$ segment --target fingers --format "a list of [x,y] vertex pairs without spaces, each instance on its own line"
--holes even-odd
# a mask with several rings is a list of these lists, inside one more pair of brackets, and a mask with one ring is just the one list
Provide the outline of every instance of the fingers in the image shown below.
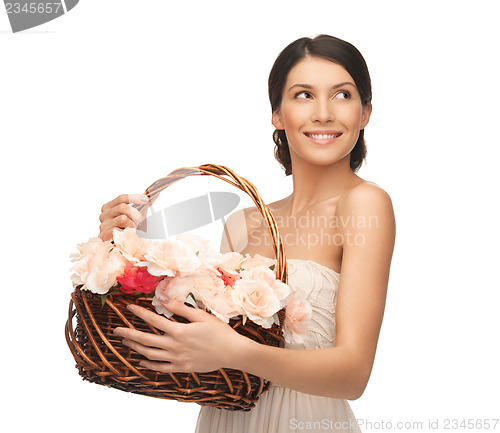
[[130,304],[126,307],[131,312],[142,319],[147,323],[156,328],[163,331],[168,335],[174,334],[176,332],[178,324],[155,312],[146,309],[137,305]]
[[129,347],[136,352],[144,356],[150,360],[155,361],[170,361],[170,354],[168,350],[164,349],[159,349],[145,346],[135,341],[125,339],[121,342],[126,346]]
[[134,341],[140,343],[141,345],[163,349],[168,349],[169,343],[170,338],[166,335],[159,335],[147,332],[144,332],[129,328],[118,327],[114,330],[114,334],[123,338],[130,341]]
[[160,303],[169,311],[175,314],[183,317],[187,319],[191,322],[197,322],[202,321],[208,317],[206,316],[210,316],[208,313],[201,309],[196,308],[185,305],[184,303],[176,299],[172,299],[167,302],[159,298]]
[[149,198],[147,196],[140,194],[123,194],[102,206],[99,218],[101,222],[99,229],[100,230],[99,237],[104,240],[111,240],[113,236],[113,231],[115,228],[120,229],[124,229],[128,227],[133,228],[137,228],[143,219],[147,212],[147,205],[140,211],[129,204],[145,204],[149,202]]
[[109,202],[103,205],[101,209],[101,213],[108,209],[113,208],[120,204],[146,204],[149,202],[149,198],[145,195],[141,194],[122,194],[117,197]]

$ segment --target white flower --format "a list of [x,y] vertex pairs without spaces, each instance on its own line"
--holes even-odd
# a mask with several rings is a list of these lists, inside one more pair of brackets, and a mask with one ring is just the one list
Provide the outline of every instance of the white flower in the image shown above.
[[151,248],[153,242],[151,240],[145,239],[139,236],[134,228],[127,227],[123,230],[113,229],[113,240],[118,250],[131,262],[141,262],[143,257],[147,252],[150,247]]
[[258,266],[262,266],[269,267],[276,264],[276,259],[271,259],[267,257],[257,254],[253,255],[255,256],[251,256],[247,253],[241,264],[243,269],[248,270],[254,267]]
[[264,266],[260,266],[241,273],[241,278],[234,283],[232,295],[234,303],[243,309],[244,312],[251,321],[265,328],[270,328],[274,322],[273,315],[279,311],[289,292],[288,286],[275,278],[274,273],[268,268]]
[[155,242],[144,256],[146,261],[140,264],[147,266],[150,274],[156,276],[162,276],[164,275],[173,277],[177,273],[184,277],[194,272],[200,267],[201,262],[194,251],[188,246],[181,242],[168,240],[164,242]]
[[193,293],[196,299],[202,302],[202,304],[223,322],[228,323],[230,319],[239,315],[244,314],[243,310],[235,303],[232,297],[233,288],[229,285],[226,286],[222,279],[213,275],[204,275],[198,277],[196,283]]
[[270,286],[276,295],[280,303],[280,309],[284,307],[287,303],[287,300],[290,293],[290,289],[288,285],[277,279],[276,278],[275,272],[270,270],[266,265],[256,265],[247,270],[241,272],[240,276],[244,279],[260,280],[264,282]]
[[89,290],[94,293],[103,294],[107,293],[116,283],[116,277],[123,275],[123,271],[127,261],[120,252],[117,251],[109,241],[103,241],[99,238],[92,238],[87,242],[78,245],[80,254],[72,254],[72,261],[75,263],[71,269],[75,273],[70,277],[75,286],[83,284],[82,290]]

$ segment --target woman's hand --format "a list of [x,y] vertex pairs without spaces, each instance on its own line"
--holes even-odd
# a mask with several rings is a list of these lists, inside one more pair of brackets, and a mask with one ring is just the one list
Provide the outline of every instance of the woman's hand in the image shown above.
[[127,227],[136,228],[140,224],[146,211],[147,213],[147,205],[143,208],[142,213],[128,204],[146,204],[149,202],[149,198],[145,195],[139,194],[122,194],[111,201],[103,205],[99,219],[101,223],[99,236],[103,241],[111,240],[113,236],[113,231],[115,228],[119,229],[123,229]]
[[232,368],[237,369],[237,357],[251,340],[237,333],[227,324],[203,310],[189,307],[177,300],[173,299],[167,303],[160,301],[164,307],[173,313],[188,319],[191,323],[186,324],[174,322],[161,315],[136,305],[128,305],[129,310],[157,329],[163,331],[165,335],[158,335],[127,328],[116,328],[114,333],[125,338],[122,342],[151,361],[141,361],[140,365],[152,370],[163,373],[186,372],[197,372],[201,373],[215,371],[221,368]]

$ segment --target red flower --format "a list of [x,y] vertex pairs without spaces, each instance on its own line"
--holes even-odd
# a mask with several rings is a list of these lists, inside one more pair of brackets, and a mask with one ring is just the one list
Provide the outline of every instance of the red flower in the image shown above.
[[217,276],[223,280],[225,285],[233,287],[233,286],[235,282],[236,281],[241,278],[238,274],[225,273],[221,268],[217,267],[217,270],[222,274]]
[[149,273],[146,267],[135,266],[130,262],[125,265],[124,276],[116,277],[121,286],[120,290],[127,294],[132,294],[137,291],[147,294],[152,293],[156,288],[156,287],[163,276],[154,276]]

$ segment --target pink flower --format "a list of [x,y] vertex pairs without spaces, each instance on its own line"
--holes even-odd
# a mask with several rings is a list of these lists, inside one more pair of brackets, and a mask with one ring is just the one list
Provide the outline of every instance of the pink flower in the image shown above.
[[91,238],[87,243],[79,244],[78,248],[81,253],[72,255],[72,259],[75,263],[71,270],[75,272],[71,277],[74,285],[78,285],[83,284],[82,290],[89,290],[94,293],[103,294],[107,293],[116,283],[116,278],[122,274],[127,261],[120,252],[119,253],[109,241],[104,242],[99,238]]
[[190,247],[179,241],[172,241],[168,240],[163,242],[155,242],[144,256],[146,262],[142,264],[147,266],[150,274],[157,276],[168,276],[173,277],[177,274],[184,276],[194,272],[200,267],[201,262],[195,252]]
[[152,303],[158,313],[164,315],[169,318],[174,314],[167,310],[166,310],[160,302],[158,297],[163,297],[172,299],[176,299],[184,303],[190,293],[194,292],[198,284],[200,284],[198,275],[191,275],[189,276],[167,277],[160,281],[156,288],[154,297]]
[[142,261],[144,256],[152,245],[152,241],[141,237],[137,234],[136,229],[128,227],[122,231],[117,229],[113,230],[113,239],[117,248],[129,261],[134,262]]
[[[270,328],[274,322],[274,314],[278,312],[281,308],[280,300],[269,279],[263,278],[256,279],[250,278],[258,275],[249,275],[247,274],[234,283],[232,295],[234,303],[243,310],[244,314],[253,322],[265,328]],[[261,270],[260,275],[265,275]],[[272,273],[268,268],[268,271]]]
[[222,271],[226,273],[235,274],[237,269],[241,269],[241,265],[243,257],[240,253],[234,252],[229,252],[224,254],[217,252],[210,254],[206,254],[200,257],[206,269],[215,273]]
[[152,276],[145,267],[134,266],[132,262],[128,262],[124,269],[124,275],[116,278],[116,279],[121,286],[120,290],[125,293],[132,294],[137,291],[148,294],[155,290],[159,282],[163,277]]
[[254,256],[251,256],[247,253],[241,264],[243,269],[248,270],[254,267],[259,266],[264,266],[269,268],[271,266],[276,264],[276,259],[271,259],[267,257],[265,257],[259,254],[255,254]]
[[92,237],[87,242],[78,244],[77,247],[79,253],[75,253],[71,254],[71,260],[74,262],[79,260],[89,253],[101,248],[106,248],[111,249],[114,245],[108,241],[104,242],[101,238],[97,237]]
[[287,343],[303,343],[308,331],[308,326],[312,316],[312,310],[311,306],[307,301],[303,301],[297,292],[293,291],[290,295],[288,301],[285,320],[283,330],[284,338]]
[[193,293],[197,300],[201,301],[202,305],[223,322],[228,323],[230,319],[239,315],[244,314],[244,312],[234,301],[232,296],[233,288],[229,285],[225,284],[223,278],[211,275],[203,275],[198,278],[196,286],[193,291]]
[[250,269],[241,272],[242,278],[247,279],[262,281],[266,284],[270,286],[276,295],[280,303],[280,309],[284,307],[287,303],[287,300],[290,293],[290,289],[288,285],[283,283],[282,281],[276,279],[275,272],[270,270],[266,265],[257,265],[256,263],[254,267],[253,265]]
[[242,255],[236,252],[230,252],[223,254],[211,247],[208,241],[199,236],[191,234],[180,234],[176,236],[176,241],[181,243],[192,252],[195,253],[200,260],[200,266],[197,270],[198,273],[209,273],[218,274],[217,268],[220,267],[234,272],[235,270],[240,268],[240,264],[243,259]]

